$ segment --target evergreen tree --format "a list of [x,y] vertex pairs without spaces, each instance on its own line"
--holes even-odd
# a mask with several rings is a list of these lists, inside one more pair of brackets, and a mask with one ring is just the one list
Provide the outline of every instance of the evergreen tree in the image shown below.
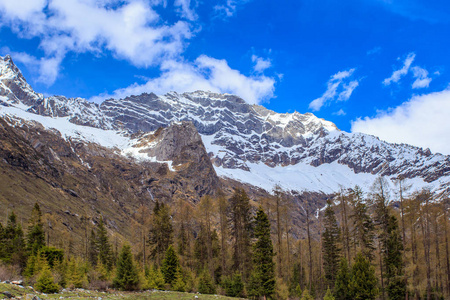
[[235,297],[239,297],[243,296],[244,290],[244,283],[243,283],[241,274],[239,272],[235,272],[231,277],[224,277],[222,281],[222,285],[225,291],[226,296]]
[[203,271],[200,276],[199,278],[198,291],[202,294],[215,294],[216,292],[215,286],[213,281],[208,271]]
[[314,297],[312,297],[309,291],[307,290],[309,289],[305,289],[302,294],[301,299],[302,300],[314,300]]
[[42,216],[39,204],[35,203],[28,223],[27,244],[27,250],[30,255],[36,255],[41,248],[45,246],[45,235],[44,228],[42,220]]
[[49,265],[45,265],[38,278],[35,286],[36,290],[42,293],[53,294],[51,293],[56,293],[59,291],[59,287],[55,282],[54,284],[54,279],[52,274],[48,266]]
[[323,300],[335,300],[335,298],[332,293],[330,289],[328,288]]
[[386,272],[387,286],[386,288],[389,298],[395,300],[405,299],[406,289],[404,269],[402,256],[403,246],[397,220],[394,216],[390,216],[388,227],[388,236],[385,255],[384,258],[386,268]]
[[146,269],[146,274],[147,284],[149,288],[154,289],[163,289],[165,283],[163,275],[160,269],[155,266]]
[[157,264],[161,264],[161,259],[164,255],[170,244],[172,244],[173,234],[173,229],[170,217],[170,213],[168,207],[162,203],[161,205],[157,200],[154,208],[152,220],[151,227],[149,231],[149,238],[148,243],[150,247],[150,256],[156,260]]
[[255,219],[255,229],[254,233],[256,240],[253,246],[253,269],[249,286],[249,295],[255,297],[269,297],[274,293],[276,280],[275,279],[275,274],[273,258],[274,255],[272,242],[270,234],[270,223],[267,216],[260,206]]
[[5,248],[4,250],[5,240],[5,235],[3,226],[1,222],[0,223],[0,260],[3,260],[5,253],[4,255]]
[[133,259],[131,251],[131,247],[126,243],[122,248],[121,252],[120,252],[117,264],[117,269],[116,276],[113,281],[114,286],[119,289],[124,290],[134,290],[138,289],[139,285],[139,274]]
[[373,251],[375,250],[374,241],[374,226],[373,222],[368,213],[368,209],[366,204],[362,197],[362,189],[357,185],[354,189],[352,194],[353,198],[353,213],[350,217],[353,222],[353,229],[352,233],[354,237],[354,243],[360,246],[363,254],[367,256],[369,260],[373,259]]
[[174,275],[174,279],[172,283],[172,289],[175,291],[181,292],[185,292],[186,290],[186,283],[184,282],[180,266],[178,266]]
[[338,272],[336,276],[334,292],[336,297],[336,300],[353,300],[351,292],[350,287],[351,276],[347,261],[345,257],[342,257],[339,266]]
[[323,265],[326,279],[329,287],[334,287],[337,272],[338,272],[340,252],[341,250],[338,243],[340,239],[340,232],[332,205],[332,201],[328,200],[324,215],[324,231],[322,236],[323,244],[322,242],[323,260]]
[[[293,270],[292,275],[290,278],[289,288],[289,292],[291,297],[301,297],[301,287],[305,285],[304,280],[305,276],[305,272],[303,267],[301,267],[300,263],[295,263],[293,267]],[[298,290],[299,288],[300,292],[299,294]]]
[[352,297],[351,299],[358,300],[373,300],[377,298],[378,292],[378,281],[375,274],[375,269],[370,263],[368,259],[360,252],[359,252],[356,257],[353,265],[351,271],[351,280],[349,285]]
[[25,268],[27,259],[26,254],[26,247],[24,239],[24,234],[21,226],[17,222],[17,217],[13,211],[9,216],[7,224],[3,231],[3,260],[7,263],[18,265],[21,269]]
[[164,279],[166,283],[172,285],[177,278],[176,277],[176,273],[179,268],[179,261],[176,253],[171,244],[167,249],[165,257],[162,263],[162,265],[161,269]]
[[103,218],[101,217],[97,228],[96,241],[96,243],[98,251],[98,258],[101,264],[103,264],[107,269],[109,271],[111,270],[114,262],[111,244],[110,243],[108,237],[107,231],[103,221]]
[[253,229],[252,226],[252,218],[250,208],[250,200],[244,189],[236,189],[230,200],[230,215],[231,235],[233,239],[233,270],[238,270],[246,280],[251,269],[251,238]]

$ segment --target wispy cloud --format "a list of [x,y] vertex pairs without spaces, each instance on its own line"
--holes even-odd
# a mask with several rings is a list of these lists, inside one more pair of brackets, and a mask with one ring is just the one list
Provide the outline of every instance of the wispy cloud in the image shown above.
[[252,55],[251,59],[254,64],[255,64],[254,67],[253,66],[255,72],[260,73],[261,73],[272,66],[272,63],[270,59],[269,58],[265,59],[261,57],[255,56],[257,55]]
[[400,69],[394,71],[390,77],[383,80],[383,84],[386,86],[391,84],[392,82],[397,83],[401,78],[407,74],[409,70],[411,65],[415,58],[415,54],[413,53],[409,53],[403,63],[403,67]]
[[420,88],[424,88],[429,87],[429,85],[432,79],[428,77],[428,71],[420,67],[416,66],[412,68],[414,78],[416,78],[417,79],[413,82],[412,87],[414,89]]
[[379,112],[377,116],[370,118],[358,119],[352,122],[352,132],[361,132],[374,135],[389,142],[402,143],[406,143],[420,147],[429,148],[434,152],[439,152],[445,154],[450,154],[450,124],[448,121],[448,113],[450,110],[450,90],[447,89],[441,92],[437,92],[413,97],[396,108],[386,111]]
[[217,14],[224,17],[230,17],[234,15],[239,7],[240,6],[249,2],[253,0],[226,0],[219,4],[214,7],[214,8]]
[[382,83],[387,86],[394,82],[394,83],[398,83],[402,77],[406,76],[411,70],[415,79],[412,85],[413,89],[425,88],[429,87],[429,85],[433,78],[428,77],[428,71],[422,67],[416,66],[412,66],[416,55],[413,53],[409,53],[405,59],[402,68],[394,71],[391,76],[391,77],[384,79]]
[[177,61],[171,60],[163,63],[161,69],[161,76],[150,79],[143,85],[135,84],[128,87],[114,91],[111,95],[100,95],[91,99],[97,103],[107,98],[123,98],[129,95],[137,95],[142,93],[151,91],[159,94],[163,94],[172,91],[183,92],[201,90],[238,95],[251,104],[257,104],[274,97],[275,79],[264,75],[252,76],[245,76],[237,70],[231,68],[225,60],[220,60],[202,55],[192,63],[184,61]]
[[335,74],[331,77],[327,83],[327,90],[323,93],[321,97],[315,99],[309,104],[309,108],[315,111],[319,110],[328,103],[335,101],[347,101],[350,97],[355,89],[359,84],[359,80],[349,80],[355,70],[354,68],[349,70],[339,72]]

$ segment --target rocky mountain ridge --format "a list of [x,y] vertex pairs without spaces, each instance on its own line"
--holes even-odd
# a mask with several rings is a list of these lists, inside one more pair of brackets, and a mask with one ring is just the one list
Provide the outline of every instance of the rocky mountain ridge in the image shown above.
[[[289,113],[280,114],[257,105],[250,105],[237,96],[200,91],[180,94],[173,92],[160,96],[150,93],[118,99],[107,99],[99,105],[80,98],[68,98],[61,96],[44,97],[33,91],[9,56],[0,60],[0,102],[5,107],[1,113],[38,120],[37,115],[54,120],[64,119],[71,124],[79,126],[62,135],[117,148],[120,153],[160,161],[171,161],[163,150],[172,136],[167,136],[163,146],[157,146],[161,138],[143,143],[146,134],[154,134],[160,128],[187,121],[194,125],[219,176],[231,178],[270,190],[276,183],[289,190],[332,193],[343,187],[348,188],[358,184],[369,187],[377,176],[385,176],[391,180],[400,176],[409,180],[417,188],[448,189],[450,178],[450,157],[407,145],[391,144],[365,134],[340,132],[333,123],[318,118],[312,114]],[[109,133],[117,138],[102,139],[91,133],[81,134],[87,127]]]

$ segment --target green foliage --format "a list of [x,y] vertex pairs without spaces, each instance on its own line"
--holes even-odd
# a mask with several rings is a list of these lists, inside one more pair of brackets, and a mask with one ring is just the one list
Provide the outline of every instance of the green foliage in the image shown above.
[[367,205],[362,198],[362,191],[360,187],[356,186],[353,191],[352,204],[353,202],[353,213],[350,217],[353,222],[353,229],[352,234],[355,238],[354,244],[355,243],[360,246],[363,253],[366,256],[371,260],[373,257],[373,252],[375,248],[374,243],[374,230],[375,230],[373,222],[369,215]]
[[186,285],[183,279],[181,269],[178,265],[178,267],[176,270],[175,277],[172,283],[172,289],[175,291],[181,292],[185,292],[186,288]]
[[153,211],[152,222],[149,232],[149,238],[148,243],[150,247],[150,256],[155,259],[158,264],[160,263],[160,259],[165,253],[168,248],[172,243],[173,237],[173,229],[170,217],[170,212],[168,207],[162,203],[156,202],[155,206]]
[[323,300],[335,300],[335,298],[332,293],[330,289],[328,288]]
[[50,294],[55,293],[59,291],[59,287],[55,282],[54,284],[54,279],[50,270],[48,266],[46,265],[40,273],[35,286],[35,289],[40,292]]
[[113,281],[113,285],[117,288],[123,290],[129,291],[138,289],[140,283],[139,280],[139,274],[136,267],[132,256],[131,249],[130,245],[126,244],[122,247],[122,249],[120,253],[117,264],[116,276]]
[[351,290],[352,299],[359,300],[372,300],[377,298],[378,292],[378,281],[375,275],[375,271],[374,267],[370,264],[369,260],[360,252],[356,256],[351,272],[351,280],[349,284],[350,292]]
[[301,299],[302,300],[314,300],[314,299],[310,294],[308,290],[309,289],[305,289],[302,294]]
[[17,218],[14,212],[12,212],[9,217],[6,226],[3,230],[2,245],[2,257],[0,257],[4,262],[11,264],[19,265],[22,270],[25,266],[27,261],[26,252],[26,247],[24,238],[24,234],[21,226],[17,222]]
[[146,275],[147,283],[148,288],[153,289],[163,289],[165,284],[164,278],[162,273],[160,269],[155,266],[152,267],[147,269]]
[[32,211],[31,216],[28,223],[27,244],[27,249],[29,254],[35,255],[39,252],[41,248],[45,246],[45,234],[43,224],[41,219],[42,217],[41,211],[38,203],[36,203]]
[[224,277],[222,281],[222,285],[224,289],[227,296],[234,297],[242,297],[244,293],[244,285],[243,283],[241,274],[239,272],[235,272],[231,277]]
[[323,265],[325,276],[327,283],[328,287],[333,287],[335,283],[336,277],[338,270],[340,254],[341,250],[339,246],[340,236],[340,232],[332,205],[332,201],[328,201],[327,204],[324,215],[324,227],[325,229],[322,236],[323,244]]
[[335,289],[334,287],[335,292],[336,300],[349,300],[353,299],[352,297],[352,293],[350,289],[351,275],[348,265],[348,263],[345,257],[342,257],[339,265],[339,269],[338,272],[336,276],[335,285]]
[[273,257],[274,255],[272,242],[270,234],[270,223],[268,217],[260,206],[255,219],[255,229],[254,234],[256,238],[256,241],[253,246],[253,265],[254,267],[250,277],[250,281],[248,287],[249,296],[257,298],[262,296],[269,297],[274,293],[276,284],[274,266]]
[[406,285],[404,277],[404,272],[403,261],[402,256],[403,246],[397,221],[395,217],[391,216],[389,220],[388,227],[388,231],[387,248],[384,257],[384,261],[386,268],[386,276],[388,284],[386,289],[389,297],[389,299],[398,300],[405,298],[406,290]]
[[112,248],[109,241],[107,231],[103,221],[103,218],[100,218],[100,219],[97,230],[97,236],[96,240],[98,252],[98,256],[99,262],[103,264],[109,270],[111,270],[114,262]]
[[28,257],[27,263],[25,268],[23,272],[23,276],[28,279],[30,279],[34,276],[40,273],[44,268],[46,265],[48,268],[48,264],[45,257],[39,253],[36,255],[32,255]]
[[62,263],[64,259],[64,250],[53,247],[44,246],[40,248],[39,253],[46,259],[48,263],[50,268],[53,268],[55,264],[60,263]]
[[304,282],[305,274],[304,268],[301,267],[300,263],[295,263],[293,267],[293,270],[289,285],[289,292],[290,296],[295,298],[296,297],[300,298],[302,293],[301,286],[304,286]]
[[203,271],[200,276],[199,279],[198,287],[198,291],[203,294],[215,294],[216,292],[215,284],[214,283],[208,271]]
[[172,285],[172,284],[176,279],[176,273],[179,267],[179,260],[175,251],[172,245],[170,245],[167,250],[166,253],[164,260],[163,260],[161,269],[164,279],[166,283]]
[[86,263],[80,258],[72,258],[68,261],[67,266],[67,271],[66,275],[67,285],[71,287],[80,288],[84,288],[87,286],[88,282],[87,274],[88,268]]

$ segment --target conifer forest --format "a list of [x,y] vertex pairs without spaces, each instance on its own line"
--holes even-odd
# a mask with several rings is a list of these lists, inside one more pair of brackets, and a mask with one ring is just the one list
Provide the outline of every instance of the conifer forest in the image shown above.
[[[396,193],[388,193],[386,181],[380,177],[374,184],[371,193],[363,193],[359,187],[342,191],[329,198],[325,207],[315,212],[306,210],[305,236],[295,236],[292,232],[292,203],[287,201],[281,188],[276,187],[269,199],[250,199],[245,190],[237,188],[230,198],[220,192],[217,197],[205,196],[196,205],[183,201],[168,204],[156,201],[150,206],[140,206],[131,225],[136,236],[129,241],[117,238],[100,216],[98,223],[85,222],[83,243],[74,245],[69,236],[56,234],[51,228],[52,216],[42,211],[38,202],[34,205],[28,220],[20,222],[13,211],[8,212],[8,219],[0,223],[0,280],[22,278],[24,283],[43,293],[54,293],[64,288],[136,291],[153,289],[216,294],[253,299],[384,299],[450,299],[449,198],[442,194],[434,194],[427,190],[412,192],[399,178]],[[314,220],[320,229],[314,233],[310,227]]]

